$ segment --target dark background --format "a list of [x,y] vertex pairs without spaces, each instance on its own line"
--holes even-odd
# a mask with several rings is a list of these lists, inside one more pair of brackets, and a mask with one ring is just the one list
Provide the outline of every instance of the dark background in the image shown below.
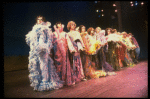
[[[29,47],[26,43],[25,40],[25,36],[32,28],[36,21],[35,20],[36,16],[41,15],[45,17],[47,21],[51,22],[52,26],[51,27],[54,32],[53,26],[57,21],[61,21],[65,26],[64,31],[68,32],[67,27],[66,27],[68,22],[72,20],[76,22],[77,26],[81,25],[85,25],[87,30],[90,26],[95,28],[99,26],[103,29],[105,29],[109,27],[116,28],[118,31],[118,19],[116,14],[114,11],[115,8],[112,5],[113,2],[103,1],[99,2],[91,1],[70,1],[56,2],[52,1],[54,2],[34,2],[8,3],[4,3],[2,4],[3,12],[3,21],[4,39],[3,43],[4,47],[4,53],[1,54],[5,56],[9,56],[28,55],[29,53]],[[139,58],[142,59],[147,59],[148,57],[148,11],[147,9],[148,5],[148,1],[144,1],[144,5],[140,7],[140,3],[139,1],[139,5],[131,7],[130,5],[130,1],[120,1],[121,5],[122,27],[122,31],[119,32],[125,31],[128,33],[132,33],[137,40],[141,49],[141,52]],[[96,12],[97,8],[105,10],[104,11],[104,17],[100,16],[101,12]]]

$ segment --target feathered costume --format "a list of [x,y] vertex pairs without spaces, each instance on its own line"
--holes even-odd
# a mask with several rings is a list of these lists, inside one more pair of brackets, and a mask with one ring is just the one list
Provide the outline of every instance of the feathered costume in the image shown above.
[[113,66],[113,68],[116,70],[118,70],[122,67],[119,66],[119,62],[117,57],[117,53],[118,49],[117,46],[121,46],[117,43],[121,41],[121,36],[114,33],[115,34],[110,34],[107,36],[108,48],[108,54],[110,55],[109,60],[109,62],[108,63]]
[[28,56],[29,62],[28,66],[29,72],[29,79],[31,84],[29,85],[35,89],[33,90],[40,91],[50,90],[57,89],[63,87],[63,82],[61,81],[60,80],[57,73],[56,74],[56,69],[53,63],[53,61],[49,55],[50,55],[50,51],[52,47],[52,33],[51,29],[49,29],[50,24],[51,26],[50,22],[42,22],[41,24],[37,24],[33,26],[32,31],[31,31],[27,34],[25,40],[26,38],[26,43],[30,46],[29,57]]
[[100,32],[95,34],[96,36],[96,40],[100,41],[103,46],[99,49],[101,50],[98,50],[97,57],[99,61],[99,68],[106,71],[113,71],[114,70],[112,66],[108,63],[106,61],[106,50],[107,44],[106,46],[107,42],[105,34],[105,30],[101,30]]
[[84,61],[84,67],[83,65],[84,69],[84,72],[86,77],[93,78],[98,78],[102,76],[106,76],[108,73],[108,75],[112,75],[116,74],[113,72],[113,73],[102,71],[104,70],[97,70],[95,67],[96,64],[93,62],[92,61],[92,55],[97,54],[97,50],[99,50],[101,46],[98,44],[102,43],[98,41],[94,39],[92,39],[94,38],[86,33],[88,32],[85,32],[80,34],[82,38],[83,42],[85,46],[85,54],[83,54],[83,56],[86,61],[85,63]]

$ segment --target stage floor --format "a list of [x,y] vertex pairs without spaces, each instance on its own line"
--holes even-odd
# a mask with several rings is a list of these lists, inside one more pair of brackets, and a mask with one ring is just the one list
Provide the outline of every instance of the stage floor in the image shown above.
[[111,76],[103,77],[96,79],[91,79],[86,81],[82,81],[78,83],[73,86],[69,87],[65,86],[63,88],[55,90],[44,92],[37,92],[33,91],[33,88],[31,87],[30,86],[28,75],[29,74],[28,70],[24,70],[7,72],[4,73],[4,97],[13,98],[118,98],[147,98],[148,96],[148,61],[141,61],[133,67],[127,67],[121,70],[116,72],[118,74],[114,76]]

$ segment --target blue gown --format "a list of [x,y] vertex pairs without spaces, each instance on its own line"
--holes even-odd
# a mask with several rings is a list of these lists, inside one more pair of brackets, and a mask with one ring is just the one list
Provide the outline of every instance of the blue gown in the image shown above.
[[28,66],[29,72],[29,79],[31,84],[29,85],[35,89],[33,90],[39,91],[43,91],[57,89],[63,87],[63,83],[60,79],[57,73],[56,74],[56,69],[53,63],[53,61],[50,56],[50,51],[53,46],[52,45],[52,32],[46,24],[44,21],[43,23],[34,25],[32,31],[29,32],[26,36],[26,43],[30,46],[29,57],[28,56],[29,62]]

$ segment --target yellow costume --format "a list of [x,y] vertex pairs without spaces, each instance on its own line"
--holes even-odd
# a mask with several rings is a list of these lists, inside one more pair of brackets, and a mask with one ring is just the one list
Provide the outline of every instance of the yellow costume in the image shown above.
[[95,78],[99,78],[101,76],[106,76],[107,73],[101,70],[97,70],[95,69],[95,65],[92,61],[92,55],[95,54],[96,54],[97,50],[100,49],[101,45],[100,47],[100,42],[95,40],[95,39],[92,38],[92,36],[88,35],[86,31],[85,33],[82,33],[80,34],[82,38],[83,42],[85,46],[85,50],[84,50],[86,54],[85,53],[85,58],[86,62],[84,66],[83,66],[85,69],[85,75],[86,77]]
[[[87,34],[86,36],[88,36],[86,38],[88,45],[85,49],[87,54],[91,55],[96,54],[97,50],[99,50],[101,46],[100,47],[101,42],[97,40],[96,40],[91,36]],[[86,45],[85,43],[84,45]]]

